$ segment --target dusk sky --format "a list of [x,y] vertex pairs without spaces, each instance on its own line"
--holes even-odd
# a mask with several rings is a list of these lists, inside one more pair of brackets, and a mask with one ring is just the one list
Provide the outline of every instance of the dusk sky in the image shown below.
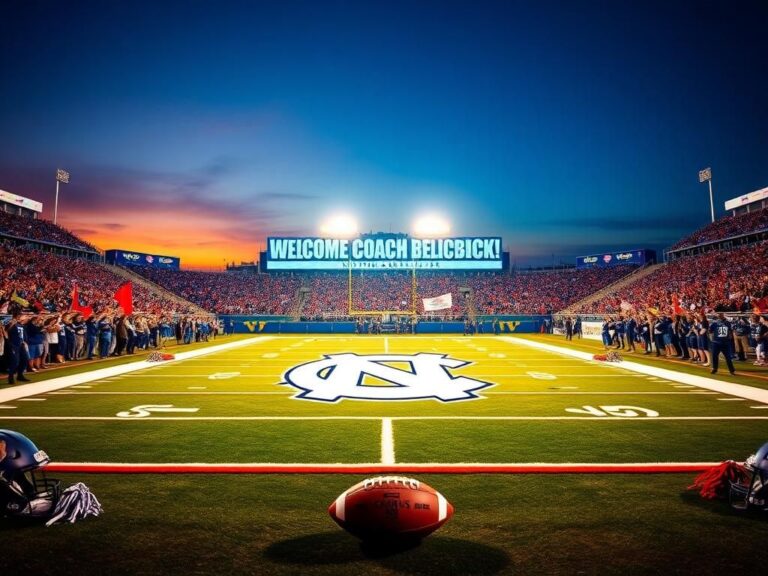
[[180,256],[184,267],[221,268],[224,261],[254,260],[267,235],[316,235],[323,217],[342,210],[357,215],[362,230],[408,231],[415,216],[434,209],[449,217],[456,235],[501,235],[518,265],[564,261],[601,250],[667,246],[709,220],[708,192],[697,171],[711,165],[717,215],[727,199],[768,185],[768,1],[477,2],[377,2],[75,1],[3,0],[0,4],[0,188],[44,202],[46,218],[52,218],[56,167],[68,169],[72,182],[60,190],[59,222],[103,249],[121,248]]

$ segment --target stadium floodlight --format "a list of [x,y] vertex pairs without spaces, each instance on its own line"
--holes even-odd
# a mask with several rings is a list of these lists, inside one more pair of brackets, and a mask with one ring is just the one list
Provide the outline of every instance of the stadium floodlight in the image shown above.
[[416,219],[413,225],[412,233],[418,237],[436,237],[445,236],[450,233],[450,222],[445,218],[436,214],[427,214]]
[[335,238],[350,238],[358,235],[358,224],[356,219],[349,214],[341,213],[332,216],[326,219],[320,226],[320,230],[323,235]]
[[710,201],[711,217],[711,221],[714,223],[715,219],[712,186],[712,181],[711,166],[699,171],[699,183],[708,182],[709,190]]
[[53,221],[55,225],[57,222],[58,202],[59,190],[59,184],[62,183],[69,184],[70,174],[65,170],[61,169],[57,169],[56,178],[56,191],[55,196],[54,217]]

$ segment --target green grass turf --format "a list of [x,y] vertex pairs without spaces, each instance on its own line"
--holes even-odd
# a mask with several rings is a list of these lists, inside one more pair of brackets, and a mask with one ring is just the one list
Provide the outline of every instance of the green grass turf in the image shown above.
[[[768,439],[768,420],[474,420],[470,418],[504,416],[573,417],[566,407],[632,405],[658,410],[661,416],[768,417],[768,411],[752,409],[753,401],[720,401],[729,397],[676,386],[674,382],[635,375],[615,366],[580,361],[486,337],[405,337],[322,338],[308,337],[262,339],[257,344],[91,383],[90,387],[40,395],[45,401],[12,401],[16,409],[0,411],[0,425],[28,434],[57,461],[148,462],[377,462],[380,457],[381,417],[393,417],[395,455],[399,462],[597,462],[714,461],[743,458]],[[106,507],[102,518],[54,528],[0,526],[6,545],[0,557],[0,574],[362,574],[712,574],[761,568],[768,559],[766,517],[735,515],[723,502],[705,502],[684,490],[694,475],[478,475],[423,476],[456,506],[456,518],[417,548],[397,551],[366,548],[335,526],[325,511],[331,500],[361,477],[341,475],[63,475],[66,484],[84,480]],[[442,352],[474,364],[453,372],[493,382],[481,400],[445,404],[431,400],[404,402],[343,401],[329,404],[292,399],[293,389],[279,383],[292,366],[338,352],[385,353]],[[282,416],[295,420],[202,420],[116,419],[116,413],[141,404],[163,404],[199,408],[194,417]],[[704,370],[633,356],[636,360],[700,375]],[[368,420],[301,420],[312,416],[373,418]],[[57,376],[88,369],[86,364],[43,374]],[[239,372],[230,379],[209,379],[212,373]],[[596,352],[595,345],[583,341],[572,346]],[[744,377],[743,384],[761,386],[762,380]],[[542,341],[564,345],[561,338],[543,336]],[[555,379],[537,379],[528,372],[546,373]],[[250,394],[200,394],[196,386],[213,393],[234,392]]]
[[738,515],[721,502],[706,502],[684,488],[692,481],[689,475],[425,476],[421,479],[440,490],[456,507],[455,517],[418,547],[399,551],[364,546],[336,526],[328,516],[325,508],[342,491],[360,479],[352,476],[156,476],[82,475],[65,481],[84,480],[101,500],[105,511],[101,518],[49,528],[30,526],[19,528],[0,525],[5,544],[0,559],[0,574],[79,574],[83,575],[208,574],[412,575],[489,574],[688,574],[761,573],[768,558],[768,524],[764,517]]
[[[719,359],[718,373],[714,375],[710,374],[711,367],[704,366],[673,358],[656,357],[655,354],[645,355],[641,346],[637,346],[638,353],[631,353],[624,350],[619,350],[624,359],[677,371],[765,389],[768,389],[768,370],[764,367],[753,366],[754,356],[745,362],[733,360],[736,374],[730,376],[722,354]],[[605,348],[600,341],[582,338],[566,342],[563,335],[545,335],[515,334],[515,336],[597,354],[605,352]]]

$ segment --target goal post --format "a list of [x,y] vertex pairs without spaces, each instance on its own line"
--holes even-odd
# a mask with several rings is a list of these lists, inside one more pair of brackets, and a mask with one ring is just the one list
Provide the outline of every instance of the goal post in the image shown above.
[[365,282],[365,271],[374,276],[382,272],[360,269],[354,270],[351,264],[348,268],[347,294],[348,306],[348,316],[354,316],[377,315],[386,316],[399,315],[404,316],[406,315],[415,316],[418,312],[417,277],[415,267],[410,269],[409,296],[407,301],[411,306],[407,309],[357,309],[355,305],[355,282],[358,281],[362,287]]

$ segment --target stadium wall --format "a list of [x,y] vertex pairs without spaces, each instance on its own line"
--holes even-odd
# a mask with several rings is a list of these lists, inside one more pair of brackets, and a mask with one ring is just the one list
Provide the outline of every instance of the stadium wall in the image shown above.
[[[292,321],[286,317],[262,316],[220,316],[227,332],[251,334],[260,333],[269,334],[355,334],[355,321]],[[496,316],[499,334],[520,333],[537,333],[541,332],[545,322],[551,316],[540,315],[536,316]],[[464,323],[460,321],[422,321],[417,323],[415,331],[418,334],[437,334],[442,333],[459,334],[464,332]],[[495,330],[494,317],[484,317],[477,322],[477,333],[493,334]]]

